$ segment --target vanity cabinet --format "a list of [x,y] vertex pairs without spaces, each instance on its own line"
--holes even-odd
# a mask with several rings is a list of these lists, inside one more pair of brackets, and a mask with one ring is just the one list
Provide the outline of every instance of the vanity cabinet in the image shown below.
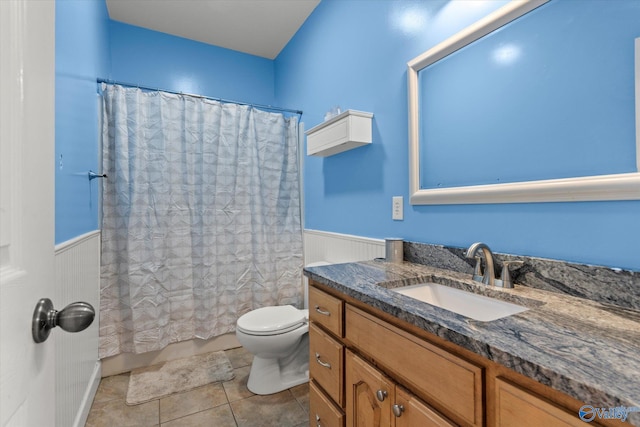
[[[346,419],[346,426],[442,426],[455,424],[418,398],[416,394],[448,412],[459,423],[470,426],[482,426],[482,369],[349,304],[337,296],[328,294],[315,286],[309,286],[310,392],[310,425],[315,426],[341,426]],[[374,367],[363,358],[373,361],[379,367]],[[405,386],[418,393],[409,392],[400,386]],[[393,416],[394,407],[399,416]]]
[[[310,321],[310,425],[315,427],[390,426],[399,427],[460,425],[468,427],[493,426],[511,427],[542,426],[574,426],[585,425],[578,416],[578,410],[584,403],[570,397],[399,319],[310,279],[309,297]],[[589,425],[613,425],[596,419]]]

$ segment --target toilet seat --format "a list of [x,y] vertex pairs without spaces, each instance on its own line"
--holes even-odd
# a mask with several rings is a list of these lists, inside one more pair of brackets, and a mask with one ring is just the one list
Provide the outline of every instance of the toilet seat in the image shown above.
[[306,323],[306,319],[305,312],[290,305],[283,306],[263,307],[249,312],[241,316],[237,322],[237,328],[246,334],[255,335],[273,335],[285,333],[296,329]]

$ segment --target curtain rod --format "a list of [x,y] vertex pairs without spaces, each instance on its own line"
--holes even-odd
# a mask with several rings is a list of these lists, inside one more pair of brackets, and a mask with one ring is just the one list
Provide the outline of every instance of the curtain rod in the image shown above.
[[276,111],[293,113],[302,116],[303,112],[302,110],[296,110],[288,109],[266,105],[236,101],[219,98],[217,98],[201,95],[154,88],[141,85],[122,82],[98,77],[97,82],[137,88],[152,91],[160,91],[172,94],[189,96],[204,99],[216,101],[223,103],[231,103],[265,109]]

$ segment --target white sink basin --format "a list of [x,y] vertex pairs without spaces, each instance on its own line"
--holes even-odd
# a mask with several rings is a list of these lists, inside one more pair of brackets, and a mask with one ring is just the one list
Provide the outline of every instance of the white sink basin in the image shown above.
[[425,283],[421,284],[389,289],[391,290],[424,302],[456,313],[479,321],[492,321],[528,310],[528,308],[515,304],[480,295],[450,287],[434,283]]

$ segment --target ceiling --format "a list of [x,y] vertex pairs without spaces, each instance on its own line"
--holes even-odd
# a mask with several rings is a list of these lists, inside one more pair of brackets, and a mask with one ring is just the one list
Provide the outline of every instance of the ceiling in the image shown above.
[[320,0],[106,0],[109,16],[113,20],[238,51],[271,59],[276,57],[320,2]]

